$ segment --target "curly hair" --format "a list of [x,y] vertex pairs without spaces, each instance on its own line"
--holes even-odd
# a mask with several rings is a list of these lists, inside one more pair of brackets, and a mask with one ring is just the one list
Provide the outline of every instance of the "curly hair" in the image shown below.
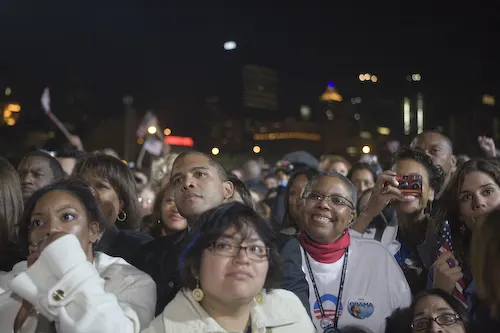
[[396,154],[394,158],[393,165],[397,164],[399,161],[406,160],[413,160],[425,167],[427,171],[429,178],[429,186],[433,189],[436,194],[440,192],[443,186],[445,178],[445,174],[443,169],[439,166],[433,163],[432,159],[421,151],[412,148],[404,147]]

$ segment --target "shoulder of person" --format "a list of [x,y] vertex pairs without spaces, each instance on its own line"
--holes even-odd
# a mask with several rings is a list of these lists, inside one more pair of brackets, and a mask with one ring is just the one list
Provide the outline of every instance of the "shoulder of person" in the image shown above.
[[133,266],[123,259],[118,257],[112,257],[100,252],[96,252],[95,256],[96,268],[100,276],[107,280],[111,279],[118,280],[142,280],[147,282],[155,283],[150,276],[137,268]]
[[385,257],[394,259],[392,254],[389,251],[386,246],[384,246],[381,242],[371,239],[363,238],[351,237],[351,244],[350,248],[363,256],[372,258],[374,257],[381,258],[381,256],[385,256]]

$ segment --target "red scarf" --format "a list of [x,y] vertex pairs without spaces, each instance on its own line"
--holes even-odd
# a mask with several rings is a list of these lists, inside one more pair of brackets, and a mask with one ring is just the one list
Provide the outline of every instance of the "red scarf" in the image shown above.
[[347,228],[342,236],[334,242],[329,244],[320,244],[311,239],[305,232],[300,232],[299,239],[300,243],[304,249],[315,261],[328,264],[333,263],[341,259],[345,252],[345,249],[350,246],[350,236]]

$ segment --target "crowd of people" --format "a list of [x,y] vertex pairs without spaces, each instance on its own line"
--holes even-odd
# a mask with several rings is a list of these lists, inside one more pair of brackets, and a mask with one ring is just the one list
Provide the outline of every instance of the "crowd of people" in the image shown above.
[[24,156],[16,168],[0,157],[0,331],[20,333],[129,332],[159,333],[206,332],[278,333],[337,332],[393,333],[418,332],[476,333],[500,332],[500,158],[492,138],[477,138],[485,157],[455,156],[451,140],[437,130],[422,132],[406,145],[393,150],[392,159],[380,163],[375,155],[352,164],[341,155],[323,155],[319,160],[304,150],[287,154],[269,167],[252,159],[240,167],[222,165],[210,155],[194,151],[166,155],[151,166],[152,172],[127,166],[111,149],[89,153],[81,151],[35,151]]

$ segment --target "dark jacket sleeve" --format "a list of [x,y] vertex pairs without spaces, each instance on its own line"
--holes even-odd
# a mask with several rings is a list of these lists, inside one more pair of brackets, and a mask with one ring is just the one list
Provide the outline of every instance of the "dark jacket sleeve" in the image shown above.
[[304,272],[302,270],[302,257],[298,240],[294,237],[282,234],[279,234],[278,241],[283,272],[283,279],[281,287],[283,289],[289,290],[299,297],[310,317],[309,291],[309,287],[306,280]]

